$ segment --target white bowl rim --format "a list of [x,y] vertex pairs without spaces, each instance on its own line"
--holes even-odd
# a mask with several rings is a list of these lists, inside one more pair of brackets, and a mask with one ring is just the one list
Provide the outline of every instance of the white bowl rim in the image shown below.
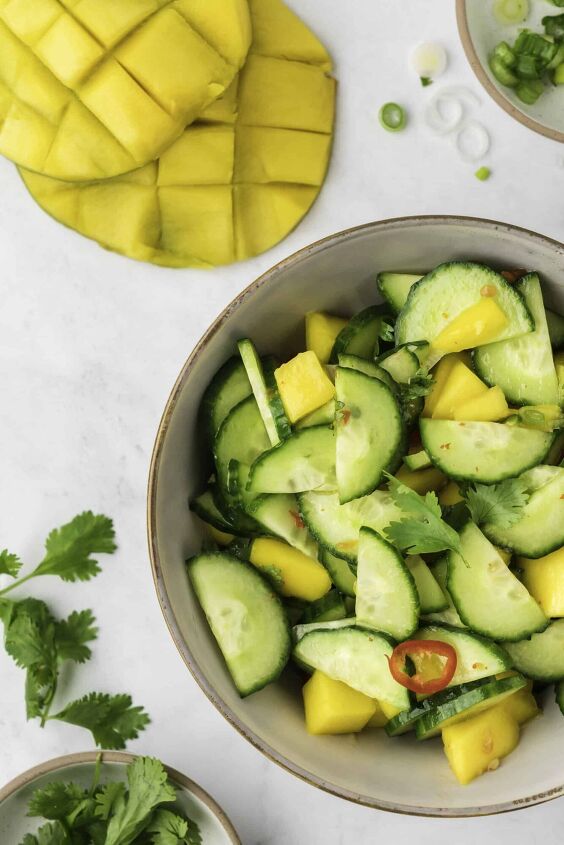
[[[69,754],[50,759],[31,768],[17,776],[0,789],[0,805],[9,798],[44,775],[59,772],[70,766],[94,763],[100,758],[102,763],[118,763],[126,765],[134,761],[139,755],[121,751],[90,751]],[[224,811],[211,796],[198,784],[183,774],[168,766],[163,764],[170,779],[175,785],[190,793],[201,801],[222,826],[233,845],[242,845],[241,841],[230,820]]]
[[553,140],[564,144],[564,132],[543,124],[515,106],[492,81],[484,69],[474,45],[469,26],[467,12],[467,0],[456,0],[456,15],[458,31],[465,54],[471,67],[482,86],[492,98],[505,112],[528,128]]
[[156,506],[157,479],[165,438],[178,398],[193,367],[212,337],[239,307],[241,303],[277,276],[280,271],[336,243],[360,236],[367,232],[384,228],[432,225],[438,224],[482,228],[517,234],[561,251],[564,244],[552,238],[522,227],[485,218],[455,215],[421,215],[390,218],[359,225],[327,236],[302,248],[271,267],[242,290],[217,317],[201,337],[184,364],[168,398],[157,432],[150,465],[147,492],[147,529],[150,560],[154,583],[162,613],[175,645],[197,684],[220,713],[240,734],[269,759],[304,781],[328,793],[360,805],[404,815],[444,818],[476,817],[510,812],[539,804],[564,796],[564,783],[549,790],[516,800],[491,805],[458,808],[415,806],[380,800],[335,785],[309,772],[286,757],[253,732],[242,722],[208,682],[181,633],[167,591],[158,549]]

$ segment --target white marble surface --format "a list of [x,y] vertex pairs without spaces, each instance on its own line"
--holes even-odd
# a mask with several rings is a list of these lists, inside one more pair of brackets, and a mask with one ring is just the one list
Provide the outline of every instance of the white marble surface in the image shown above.
[[[276,261],[313,240],[337,230],[373,219],[420,213],[456,213],[501,219],[563,239],[564,149],[514,122],[480,91],[467,65],[457,38],[453,0],[292,0],[292,6],[314,25],[334,53],[340,86],[338,134],[330,176],[320,199],[306,221],[282,245],[252,262],[212,272],[165,271],[115,256],[53,222],[34,205],[9,162],[0,161],[0,246],[2,257],[0,313],[0,468],[0,540],[31,563],[37,561],[46,532],[86,507],[113,515],[119,538],[119,553],[104,561],[104,573],[87,585],[66,585],[48,578],[33,587],[63,615],[75,608],[93,606],[102,628],[92,663],[75,672],[66,694],[78,694],[94,689],[128,691],[152,713],[153,725],[130,749],[157,754],[207,787],[229,812],[246,845],[331,845],[375,842],[468,843],[477,838],[485,845],[511,838],[514,843],[560,843],[564,808],[562,801],[496,818],[460,821],[420,820],[390,815],[351,805],[311,788],[270,763],[244,741],[211,706],[183,666],[165,626],[152,587],[145,536],[145,486],[153,439],[164,403],[181,364],[204,329],[236,292]],[[480,183],[472,176],[476,166],[461,163],[449,141],[432,136],[423,124],[420,110],[434,89],[422,89],[405,64],[409,47],[429,37],[447,45],[451,64],[444,84],[468,84],[483,101],[475,115],[490,128],[493,144],[486,162],[494,171],[489,183]],[[24,720],[22,674],[2,652],[0,656],[0,783],[47,757],[90,747],[85,732],[53,723],[44,730]],[[391,98],[406,103],[412,116],[409,130],[398,136],[381,131],[376,114],[381,103]]]

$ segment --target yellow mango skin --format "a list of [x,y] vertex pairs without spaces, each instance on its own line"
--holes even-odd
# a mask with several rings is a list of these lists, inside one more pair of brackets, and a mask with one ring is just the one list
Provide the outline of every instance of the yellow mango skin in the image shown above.
[[332,583],[326,570],[319,562],[280,540],[267,538],[258,538],[251,544],[250,562],[258,568],[271,569],[279,573],[282,580],[277,586],[281,594],[285,596],[300,598],[306,601],[314,601],[322,597],[331,589]]
[[453,419],[457,409],[460,405],[487,393],[488,389],[487,385],[483,382],[461,361],[456,361],[443,386],[432,414],[432,419]]
[[335,387],[327,375],[315,352],[311,350],[299,354],[292,359],[275,370],[275,377],[282,402],[289,420],[293,423],[325,404],[335,395]]
[[333,346],[336,338],[339,333],[347,324],[348,320],[322,312],[307,312],[305,318],[306,349],[315,352],[319,360],[323,364],[328,364]]
[[432,491],[437,491],[444,487],[447,482],[447,477],[439,470],[433,467],[426,468],[421,470],[411,471],[402,465],[396,474],[396,478],[408,487],[421,495],[425,494]]
[[439,503],[443,506],[452,506],[464,500],[460,493],[460,490],[457,483],[453,481],[449,481],[447,485],[439,492],[438,497]]
[[338,681],[331,679],[317,669],[303,688],[306,727],[309,733],[315,735],[356,733],[362,730],[374,714],[378,706],[376,701]]
[[489,421],[497,421],[503,419],[509,415],[509,408],[503,392],[499,386],[494,386],[479,396],[464,402],[455,409],[454,414],[454,420]]
[[384,712],[380,703],[375,700],[376,709],[373,715],[369,720],[366,725],[367,728],[380,728],[384,727],[389,720],[388,716]]
[[[20,169],[23,180],[38,204],[59,221],[113,251],[162,266],[207,268],[244,260],[271,248],[291,231],[312,206],[323,183],[331,154],[336,81],[328,75],[331,61],[324,47],[307,28],[280,0],[251,0],[249,4],[256,36],[246,65],[221,98],[215,100],[181,136],[161,154],[158,163],[145,166],[133,180],[131,172],[106,182],[104,192],[99,192],[99,181],[61,182]],[[62,168],[69,161],[81,159],[81,167],[95,167],[95,180],[106,177],[113,155],[128,155],[114,138],[115,148],[110,156],[103,138],[97,137],[88,152],[60,142],[63,136],[45,141]],[[217,50],[225,57],[229,35],[234,39],[237,27],[225,23],[234,0],[224,8],[221,0],[174,0],[174,4],[189,5],[198,30],[211,38],[200,18],[214,11],[215,37],[224,36]],[[15,148],[32,143],[39,133],[28,131],[19,119],[12,121]],[[147,45],[135,44],[128,54],[132,67]],[[121,209],[124,192],[133,222],[125,219]],[[94,117],[88,135],[94,137],[96,128],[110,135]],[[171,93],[155,89],[154,94],[162,104]],[[68,111],[75,127],[85,118]],[[183,84],[186,74],[176,72],[176,84]],[[130,170],[137,165],[129,158],[122,170]],[[291,75],[287,74],[288,58],[295,59]],[[147,143],[150,124],[139,143]],[[91,97],[105,100],[96,89]],[[130,127],[129,122],[119,126],[123,133]],[[112,118],[119,124],[120,116],[117,110]],[[0,108],[4,97],[0,83]],[[115,194],[115,211],[110,197]],[[65,105],[55,104],[61,113]],[[135,211],[136,201],[143,209]],[[77,101],[83,112],[91,114]]]
[[538,559],[517,558],[517,566],[523,570],[522,580],[525,586],[541,607],[545,614],[551,618],[557,618],[564,617],[564,547]]
[[497,705],[475,716],[444,728],[442,734],[444,749],[451,768],[461,785],[466,785],[489,769],[497,768],[500,759],[512,752],[519,742],[519,726],[516,719],[499,705]]
[[[247,0],[211,0],[206,4],[184,0],[86,0],[70,3],[71,13],[55,0],[4,0],[0,5],[0,76],[10,95],[0,97],[0,152],[21,166],[53,178],[71,181],[86,181],[116,176],[146,164],[159,156],[206,107],[225,92],[244,63],[253,37]],[[22,142],[33,133],[33,141]]]
[[456,362],[461,361],[469,367],[471,366],[471,358],[469,354],[465,352],[449,354],[442,358],[432,371],[433,379],[433,386],[431,391],[425,398],[424,409],[422,413],[423,417],[430,418],[435,409],[441,393],[448,378]]
[[482,296],[479,302],[463,311],[442,330],[432,343],[434,349],[445,353],[456,352],[493,342],[507,325],[507,317],[492,296]]

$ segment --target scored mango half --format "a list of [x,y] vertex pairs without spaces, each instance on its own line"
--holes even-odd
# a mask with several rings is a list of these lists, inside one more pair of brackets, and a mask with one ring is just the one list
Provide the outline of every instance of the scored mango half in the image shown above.
[[68,181],[101,179],[128,172],[157,158],[204,109],[227,90],[246,59],[252,36],[248,0],[52,0],[0,0],[0,153],[32,171]]
[[23,180],[39,205],[56,219],[107,248],[136,259],[170,267],[210,267],[248,258],[267,250],[288,234],[311,207],[325,178],[331,150],[335,99],[335,81],[328,73],[332,64],[326,50],[311,32],[280,0],[249,0],[254,37],[246,65],[223,98],[216,102],[155,162],[124,176],[103,182],[65,183],[22,170]]

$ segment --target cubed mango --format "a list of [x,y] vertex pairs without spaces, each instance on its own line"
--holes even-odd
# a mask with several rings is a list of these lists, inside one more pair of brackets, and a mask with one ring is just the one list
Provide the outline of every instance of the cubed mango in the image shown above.
[[323,364],[327,364],[330,358],[331,352],[337,336],[340,332],[347,324],[347,320],[343,318],[335,316],[322,312],[307,312],[305,320],[306,349],[315,352],[319,360]]
[[485,344],[495,341],[506,326],[508,321],[505,314],[493,297],[489,293],[483,295],[479,302],[464,310],[447,325],[432,342],[433,349],[446,353],[455,352]]
[[448,377],[457,361],[461,361],[469,367],[471,366],[471,359],[469,354],[465,352],[454,353],[444,356],[432,370],[433,384],[431,392],[426,396],[424,408],[422,416],[427,418],[431,417],[438,401],[440,395]]
[[488,386],[476,376],[468,366],[461,361],[456,361],[453,366],[443,386],[431,415],[433,419],[454,419],[454,414],[459,406],[488,392]]
[[485,392],[474,398],[461,403],[455,410],[454,415],[454,420],[491,421],[497,421],[503,419],[509,415],[509,408],[503,392],[499,386],[494,386]]
[[438,499],[441,506],[452,506],[464,501],[463,497],[461,496],[460,489],[457,483],[451,480],[438,494]]
[[376,701],[338,681],[332,679],[319,671],[315,671],[311,678],[303,687],[306,726],[309,733],[314,735],[327,734],[341,734],[357,732],[361,731],[377,710]]
[[310,350],[299,354],[275,370],[275,376],[279,392],[288,418],[293,423],[325,404],[335,395],[335,388],[328,376],[314,351]]
[[498,768],[500,760],[511,752],[517,746],[519,739],[519,726],[517,720],[501,706],[497,705],[475,716],[443,728],[442,735],[445,752],[452,770],[460,783],[464,786],[487,771]]
[[407,467],[402,466],[396,474],[396,478],[405,485],[421,495],[431,491],[438,491],[446,484],[447,478],[442,472],[434,467],[414,471],[410,471]]
[[256,538],[252,544],[249,558],[251,563],[271,575],[281,595],[296,597],[310,602],[315,601],[325,595],[330,589],[332,585],[330,577],[324,567],[318,561],[280,540],[272,538]]
[[522,580],[526,588],[539,604],[546,615],[551,618],[564,617],[564,547],[563,547],[545,556],[537,559],[518,558],[517,562],[518,566],[523,572]]

